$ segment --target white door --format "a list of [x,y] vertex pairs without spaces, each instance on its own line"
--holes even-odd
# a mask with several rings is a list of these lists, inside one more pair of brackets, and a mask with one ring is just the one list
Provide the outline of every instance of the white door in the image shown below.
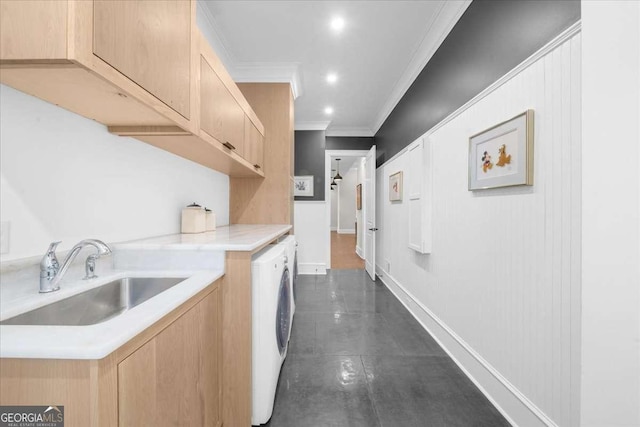
[[365,167],[364,204],[364,210],[363,214],[365,227],[364,240],[365,268],[372,280],[375,280],[375,244],[376,240],[375,235],[376,228],[375,213],[376,202],[375,198],[376,194],[376,148],[374,144],[366,156]]

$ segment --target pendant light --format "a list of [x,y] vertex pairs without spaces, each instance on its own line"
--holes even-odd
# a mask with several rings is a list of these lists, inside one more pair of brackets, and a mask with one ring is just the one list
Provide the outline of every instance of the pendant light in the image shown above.
[[[332,190],[334,190],[334,187],[338,185],[337,184],[333,178],[332,179],[332,180],[330,184],[331,191]],[[336,171],[336,169],[332,169],[331,172]]]
[[338,182],[342,181],[343,178],[342,177],[339,173],[339,161],[341,161],[341,159],[339,158],[336,159],[337,165],[337,172],[333,179],[334,182]]

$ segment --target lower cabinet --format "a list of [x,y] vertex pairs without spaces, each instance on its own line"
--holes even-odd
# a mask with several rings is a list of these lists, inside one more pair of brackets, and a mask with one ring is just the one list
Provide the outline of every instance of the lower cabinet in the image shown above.
[[217,426],[221,424],[220,401],[220,371],[221,349],[220,342],[219,293],[216,289],[198,304],[124,360],[118,364],[118,391],[119,425],[136,427],[145,425],[162,426]]
[[16,359],[0,358],[0,405],[53,405],[64,406],[65,425],[70,427],[79,426],[102,427],[125,426],[162,426],[217,427],[222,425],[222,306],[222,280],[218,280],[103,359],[95,360]]

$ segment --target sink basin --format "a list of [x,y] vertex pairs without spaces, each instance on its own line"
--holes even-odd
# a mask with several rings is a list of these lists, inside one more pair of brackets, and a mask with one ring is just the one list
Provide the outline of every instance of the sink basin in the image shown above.
[[116,280],[101,286],[59,301],[2,321],[1,325],[71,325],[75,326],[90,325],[103,322],[120,314],[167,290],[185,280],[187,278],[145,278],[131,277]]

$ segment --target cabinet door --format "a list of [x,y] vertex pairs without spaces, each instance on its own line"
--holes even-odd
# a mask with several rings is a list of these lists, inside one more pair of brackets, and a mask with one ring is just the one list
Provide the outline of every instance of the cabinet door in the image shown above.
[[151,340],[141,347],[118,365],[119,426],[219,426],[221,421],[220,400],[221,396],[220,365],[221,359],[220,298],[218,288]]
[[263,168],[263,149],[264,144],[263,137],[248,116],[245,115],[245,150],[247,154],[244,158],[252,164],[255,168],[259,170]]
[[128,1],[94,0],[94,35],[93,44],[94,54],[103,60],[186,118],[189,118],[191,37],[192,31],[191,2],[182,0],[160,0]]
[[201,76],[200,81],[201,101],[201,117],[200,128],[223,144],[230,144],[235,148],[231,149],[241,156],[245,156],[245,142],[244,111],[205,58],[201,56]]

